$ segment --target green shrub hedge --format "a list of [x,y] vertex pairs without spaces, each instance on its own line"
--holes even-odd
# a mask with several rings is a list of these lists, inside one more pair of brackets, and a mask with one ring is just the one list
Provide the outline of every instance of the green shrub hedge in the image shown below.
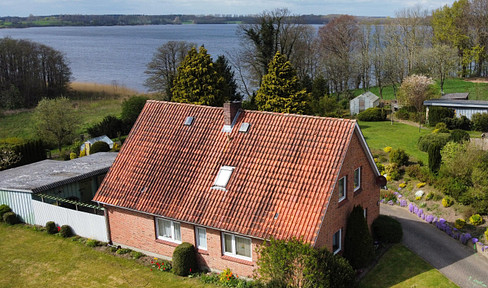
[[442,147],[444,147],[447,142],[449,141],[450,135],[451,134],[443,133],[430,133],[432,134],[427,134],[423,136],[419,137],[418,144],[419,151],[420,150],[424,152],[428,152],[429,146],[433,144],[438,144]]
[[469,133],[463,130],[459,129],[455,129],[450,133],[449,140],[457,143],[462,143],[468,141],[470,141],[470,137]]
[[11,212],[12,211],[10,207],[8,205],[4,204],[3,204],[1,205],[0,206],[0,221],[3,221],[3,215],[8,212]]
[[454,115],[454,110],[452,109],[447,108],[443,107],[438,107],[434,106],[429,108],[429,117],[428,122],[429,120],[429,125],[433,127],[437,125],[437,123],[442,122],[446,118],[452,118],[456,115]]
[[195,248],[192,244],[185,242],[181,243],[183,244],[178,245],[175,249],[173,253],[172,260],[173,270],[176,275],[182,276],[186,276],[191,273],[197,272],[197,261]]
[[401,224],[395,219],[385,215],[379,215],[378,219],[375,219],[372,225],[373,235],[376,240],[387,243],[398,243],[402,240],[403,232]]
[[369,108],[364,111],[360,112],[357,116],[357,119],[361,121],[385,121],[387,116],[387,114],[385,110],[381,108],[373,107],[375,108]]
[[472,126],[474,130],[484,132],[488,132],[488,113],[477,113],[472,115]]
[[409,157],[407,153],[402,149],[392,149],[389,154],[390,162],[399,166],[404,166],[408,165],[409,159]]
[[479,214],[476,214],[472,215],[469,219],[470,223],[476,226],[481,225],[483,223],[483,219]]
[[58,230],[56,225],[55,222],[51,221],[50,221],[46,223],[46,230],[48,234],[54,234],[58,233]]
[[62,225],[59,232],[61,236],[65,238],[69,238],[69,237],[73,236],[73,232],[71,227],[68,225]]
[[106,142],[100,141],[98,141],[91,145],[90,152],[90,154],[94,154],[100,152],[108,152],[110,151],[110,147]]
[[2,216],[4,222],[10,225],[14,225],[20,222],[17,216],[14,212],[7,212],[3,214],[3,218]]

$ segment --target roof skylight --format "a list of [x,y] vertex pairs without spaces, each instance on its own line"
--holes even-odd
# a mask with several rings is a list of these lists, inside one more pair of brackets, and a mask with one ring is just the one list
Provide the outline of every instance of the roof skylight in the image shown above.
[[244,122],[243,122],[240,127],[239,130],[239,132],[243,133],[247,133],[250,127],[250,123]]
[[193,117],[189,116],[187,117],[186,118],[184,124],[186,126],[191,126],[194,119]]
[[214,184],[212,188],[216,188],[225,189],[228,182],[230,178],[235,167],[227,166],[222,166],[219,171],[215,179]]

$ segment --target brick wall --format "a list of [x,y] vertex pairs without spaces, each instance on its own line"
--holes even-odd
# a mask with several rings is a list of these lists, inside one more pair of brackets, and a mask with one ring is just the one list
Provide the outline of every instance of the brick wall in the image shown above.
[[[126,246],[132,249],[137,250],[149,255],[165,259],[170,259],[177,244],[157,239],[156,232],[155,218],[148,215],[112,207],[106,207],[108,213],[112,242],[116,245]],[[222,251],[221,232],[216,230],[207,228],[207,250],[198,250],[198,258],[201,265],[211,268],[213,270],[223,270],[228,267],[237,275],[250,278],[256,266],[255,262],[257,258],[255,248],[263,242],[252,238],[252,257],[253,261],[246,261],[223,255]],[[196,246],[195,230],[193,225],[181,223],[181,234],[182,242],[188,242]]]
[[[367,221],[370,228],[372,223],[379,215],[379,207],[378,202],[379,200],[380,188],[376,183],[376,177],[373,169],[368,162],[366,154],[360,143],[358,135],[354,133],[340,173],[339,179],[345,176],[347,177],[346,199],[339,202],[339,191],[337,183],[327,210],[326,215],[317,239],[316,247],[321,247],[325,246],[329,251],[332,251],[332,237],[338,230],[342,228],[342,252],[344,248],[344,240],[347,218],[354,206],[361,204],[362,208],[367,208]],[[361,167],[361,187],[358,191],[354,192],[354,172],[357,167]]]

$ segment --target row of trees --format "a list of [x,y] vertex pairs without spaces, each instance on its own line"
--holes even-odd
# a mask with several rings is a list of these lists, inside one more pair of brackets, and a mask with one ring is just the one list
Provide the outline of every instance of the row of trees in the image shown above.
[[25,40],[16,40],[8,38],[0,39],[0,108],[12,109],[24,107],[34,107],[43,98],[54,98],[63,95],[67,90],[71,75],[71,71],[64,58],[63,54],[56,50],[44,45]]

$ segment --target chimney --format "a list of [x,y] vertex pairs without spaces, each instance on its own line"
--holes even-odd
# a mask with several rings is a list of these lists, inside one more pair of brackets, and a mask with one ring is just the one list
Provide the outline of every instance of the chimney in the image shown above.
[[235,101],[233,102],[225,102],[223,106],[224,120],[224,125],[226,125],[231,126],[238,112],[241,107],[241,102],[239,101]]

